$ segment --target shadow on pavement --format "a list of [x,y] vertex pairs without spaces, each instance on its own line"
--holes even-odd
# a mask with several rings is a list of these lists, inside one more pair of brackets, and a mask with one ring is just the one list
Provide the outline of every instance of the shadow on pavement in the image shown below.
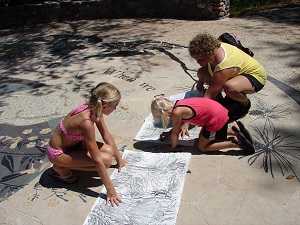
[[198,137],[195,142],[194,146],[188,146],[178,145],[175,150],[162,150],[162,147],[164,144],[153,143],[145,141],[138,141],[133,144],[134,148],[137,149],[144,151],[142,152],[162,153],[190,153],[193,155],[219,155],[238,156],[243,156],[243,151],[241,150],[232,150],[230,149],[226,151],[220,151],[203,153],[198,150],[197,151],[197,147]]
[[254,19],[256,19],[255,15],[260,16],[261,16],[268,20],[272,22],[279,23],[284,23],[286,24],[299,26],[300,24],[300,2],[296,3],[298,4],[289,4],[284,6],[278,7],[265,7],[265,9],[258,9],[257,11],[247,12],[246,11],[246,16],[250,16]]
[[75,171],[74,170],[74,174],[76,174],[79,176],[79,180],[77,182],[70,184],[66,184],[50,176],[49,173],[52,169],[51,167],[43,172],[38,183],[42,186],[47,188],[51,188],[52,190],[59,189],[65,189],[69,190],[89,196],[97,198],[99,195],[99,193],[92,190],[90,188],[94,187],[98,187],[102,185],[103,184],[97,172]]

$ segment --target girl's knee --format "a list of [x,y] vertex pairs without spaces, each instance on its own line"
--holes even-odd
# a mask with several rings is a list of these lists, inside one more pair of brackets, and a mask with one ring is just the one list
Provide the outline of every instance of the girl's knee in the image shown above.
[[112,146],[108,145],[106,147],[106,152],[110,154],[112,157],[114,154],[114,150]]
[[113,147],[107,144],[97,143],[98,145],[99,150],[101,154],[101,158],[102,158],[104,165],[105,163],[106,168],[109,168],[111,166],[112,162],[112,158],[114,154],[114,150]]
[[114,154],[114,150],[112,146],[108,145],[104,146],[106,147],[105,152],[105,164],[107,167],[107,168],[111,166],[112,162],[112,158]]
[[100,152],[104,152],[109,154],[113,156],[114,155],[114,151],[113,147],[107,144],[97,143],[98,145],[98,149],[99,147]]
[[205,146],[202,146],[198,145],[198,147],[197,147],[199,151],[203,153],[207,152]]
[[110,167],[112,163],[112,159],[111,155],[106,154],[102,154],[102,159],[104,164],[106,168],[109,168]]

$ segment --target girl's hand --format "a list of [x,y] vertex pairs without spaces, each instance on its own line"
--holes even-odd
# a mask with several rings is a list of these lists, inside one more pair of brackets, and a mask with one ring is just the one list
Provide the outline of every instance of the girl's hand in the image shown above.
[[121,199],[117,194],[115,190],[115,189],[112,191],[107,190],[107,195],[106,204],[108,207],[109,203],[110,203],[113,208],[114,206],[115,205],[119,206],[119,203],[123,202],[122,201]]
[[184,123],[181,128],[179,135],[183,141],[185,135],[188,135],[186,136],[190,137],[188,129],[189,128],[189,124],[188,123]]
[[120,158],[122,159],[118,160],[117,164],[118,162],[118,172],[120,172],[122,168],[123,167],[127,165],[128,161],[127,159],[124,159]]

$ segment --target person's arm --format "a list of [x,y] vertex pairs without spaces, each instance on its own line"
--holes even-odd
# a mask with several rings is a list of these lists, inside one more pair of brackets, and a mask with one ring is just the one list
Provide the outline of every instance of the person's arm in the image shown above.
[[[182,123],[179,135],[181,138],[182,140],[186,134],[189,138],[190,135],[188,130],[189,128],[189,124],[187,123]],[[162,141],[162,142],[171,136],[172,132],[172,129],[166,132],[163,132],[160,136],[160,141]]]
[[113,204],[119,205],[119,202],[123,202],[122,201],[117,194],[108,174],[107,169],[102,159],[101,154],[98,148],[95,136],[95,131],[94,126],[92,122],[88,120],[87,120],[82,123],[82,132],[84,136],[84,138],[85,144],[95,164],[95,166],[100,177],[107,190],[107,199],[106,203],[107,205],[109,201],[113,207],[115,205]]
[[104,121],[104,118],[102,117],[101,116],[98,122],[96,122],[96,125],[102,137],[104,142],[109,145],[114,149],[114,156],[118,164],[118,171],[120,172],[122,167],[123,167],[127,164],[127,160],[122,159],[121,155],[118,149],[113,137],[109,131]]
[[173,149],[175,149],[177,145],[180,132],[181,131],[182,121],[180,110],[180,109],[177,108],[173,110],[172,115],[173,125],[171,138],[172,142],[171,147]]
[[181,128],[179,135],[183,141],[185,135],[187,135],[189,138],[190,135],[188,129],[189,131],[189,124],[187,123],[182,123]]
[[199,91],[203,93],[204,91],[204,82],[203,82],[199,80],[197,83],[196,87]]
[[215,99],[218,94],[222,91],[222,89],[229,78],[232,69],[230,68],[231,69],[226,69],[216,72],[213,77],[212,81],[208,88],[205,92],[203,98]]

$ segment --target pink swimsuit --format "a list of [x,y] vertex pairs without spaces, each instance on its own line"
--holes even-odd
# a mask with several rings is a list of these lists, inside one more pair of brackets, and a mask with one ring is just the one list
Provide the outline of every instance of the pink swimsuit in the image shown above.
[[[82,133],[76,134],[69,133],[63,125],[62,120],[63,122],[63,118],[59,123],[59,127],[62,133],[67,137],[72,140],[77,141],[81,141],[83,149],[86,150],[86,148],[84,142],[84,138]],[[58,149],[54,148],[49,145],[48,144],[47,151],[47,155],[51,163],[53,160],[53,159],[67,151],[69,150],[65,149]],[[75,115],[89,108],[89,106],[87,103],[76,108],[71,112],[71,116]],[[96,122],[96,119],[92,113],[92,110],[90,113],[90,118],[92,122]]]

